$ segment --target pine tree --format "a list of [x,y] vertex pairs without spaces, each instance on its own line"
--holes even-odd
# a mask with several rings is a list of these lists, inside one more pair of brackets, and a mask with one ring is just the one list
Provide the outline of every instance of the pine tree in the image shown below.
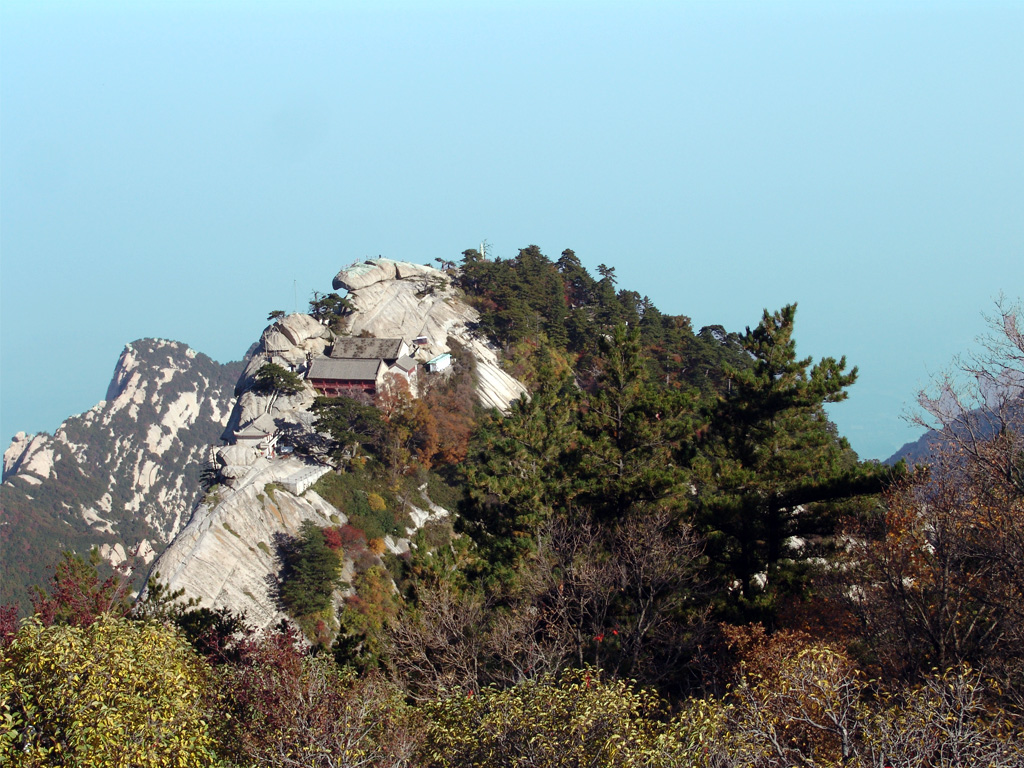
[[565,249],[557,262],[557,268],[562,277],[565,287],[566,300],[571,308],[583,307],[592,303],[596,283],[584,267],[572,249]]
[[558,372],[546,350],[542,349],[538,384],[530,398],[522,398],[513,403],[511,411],[506,417],[495,416],[481,426],[465,469],[468,498],[462,510],[464,520],[476,540],[488,552],[487,557],[499,568],[514,565],[523,555],[536,548],[536,537],[543,523],[570,504],[577,492],[573,470],[574,450],[579,440],[576,397],[568,371]]
[[610,336],[600,338],[601,366],[594,392],[586,398],[581,419],[585,437],[580,449],[580,473],[587,490],[586,497],[592,508],[605,516],[622,517],[631,506],[652,502],[673,504],[680,500],[686,474],[681,460],[690,427],[694,402],[687,394],[658,385],[651,377],[648,360],[643,350],[640,331],[619,324]]
[[724,578],[739,581],[741,601],[749,608],[763,590],[757,574],[766,574],[769,596],[760,605],[771,612],[771,595],[777,596],[785,579],[785,562],[799,559],[799,553],[789,546],[792,537],[809,538],[832,533],[834,502],[881,489],[883,472],[860,465],[845,439],[838,438],[822,407],[826,403],[841,402],[856,379],[857,369],[846,371],[846,359],[824,358],[812,366],[811,358],[797,359],[793,334],[795,303],[771,315],[766,309],[760,324],[743,335],[742,344],[755,362],[748,370],[728,370],[732,387],[710,409],[707,430],[701,443],[694,477],[700,521],[709,543],[708,554],[721,565]]
[[339,554],[327,546],[322,529],[309,521],[303,521],[299,536],[283,542],[281,557],[283,565],[279,593],[281,601],[293,617],[303,617],[329,608],[333,590],[339,577],[342,563]]

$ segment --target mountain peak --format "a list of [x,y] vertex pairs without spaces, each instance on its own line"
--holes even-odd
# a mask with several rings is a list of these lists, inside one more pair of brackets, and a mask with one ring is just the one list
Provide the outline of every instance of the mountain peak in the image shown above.
[[233,391],[241,364],[220,364],[178,342],[161,339],[139,339],[126,345],[116,364],[105,398],[86,412],[67,418],[52,435],[18,433],[4,452],[2,498],[5,524],[0,532],[4,543],[3,574],[0,603],[12,599],[26,602],[26,585],[44,583],[61,548],[87,553],[94,546],[108,554],[111,563],[122,558],[120,552],[152,552],[171,540],[187,519],[200,494],[199,475],[208,460],[210,444],[217,442],[230,417]]

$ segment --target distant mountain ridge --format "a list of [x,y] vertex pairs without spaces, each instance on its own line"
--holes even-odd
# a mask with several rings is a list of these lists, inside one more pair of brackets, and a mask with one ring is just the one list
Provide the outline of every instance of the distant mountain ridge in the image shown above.
[[[999,414],[989,410],[977,409],[968,411],[960,417],[950,421],[949,428],[953,434],[964,436],[973,435],[973,439],[986,440],[992,438],[1004,427],[1019,432],[1024,430],[1024,399],[1008,399]],[[902,459],[906,460],[908,464],[927,463],[941,446],[943,439],[939,431],[933,429],[927,431],[916,440],[906,443],[882,463],[892,466]]]
[[144,338],[126,345],[117,363],[105,399],[91,409],[64,421],[53,435],[18,433],[4,453],[0,537],[0,603],[11,601],[26,604],[29,585],[45,583],[61,550],[70,549],[84,554],[96,546],[111,565],[122,562],[134,552],[147,563],[167,545],[188,520],[200,494],[200,475],[209,462],[209,446],[218,442],[230,419],[236,382],[244,365],[240,362],[221,364],[179,342]]
[[905,459],[909,465],[927,463],[937,446],[939,439],[939,433],[933,430],[929,430],[915,441],[911,441],[906,443],[889,457],[881,463],[892,466]]

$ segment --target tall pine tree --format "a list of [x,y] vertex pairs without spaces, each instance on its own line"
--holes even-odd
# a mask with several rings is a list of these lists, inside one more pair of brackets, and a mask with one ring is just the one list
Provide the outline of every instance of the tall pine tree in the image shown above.
[[540,529],[553,515],[566,509],[577,493],[574,471],[575,464],[574,451],[579,439],[577,420],[577,395],[567,369],[558,367],[549,351],[542,347],[539,352],[538,383],[530,398],[521,398],[513,403],[509,414],[503,417],[496,415],[481,425],[464,468],[467,498],[461,510],[463,523],[483,549],[496,572],[517,565],[520,559],[535,549]]
[[860,465],[846,440],[838,437],[822,406],[842,401],[856,379],[857,369],[846,371],[846,359],[824,358],[812,366],[812,358],[797,358],[793,334],[796,305],[791,304],[772,314],[765,310],[761,323],[742,337],[742,344],[755,363],[747,370],[728,370],[732,386],[713,403],[694,467],[699,522],[708,540],[707,553],[719,564],[723,579],[740,587],[733,593],[745,611],[753,610],[755,618],[770,619],[774,604],[792,575],[790,566],[801,560],[800,542],[833,533],[835,504],[844,499],[880,490],[884,476],[882,470]]

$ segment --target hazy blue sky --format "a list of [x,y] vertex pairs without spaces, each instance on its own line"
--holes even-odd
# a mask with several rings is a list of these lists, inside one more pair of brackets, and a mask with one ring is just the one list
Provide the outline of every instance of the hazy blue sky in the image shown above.
[[663,311],[738,330],[758,322],[762,309],[798,301],[797,351],[814,356],[843,354],[862,371],[848,401],[831,409],[833,417],[863,457],[885,457],[916,434],[899,420],[915,391],[985,328],[981,317],[998,294],[1024,295],[1024,2],[758,3],[721,2],[273,3],[84,3],[4,0],[0,14],[0,252],[2,260],[2,442],[19,430],[47,431],[101,399],[123,343],[148,335],[181,340],[221,361],[239,358],[257,338],[271,309],[303,308],[312,289],[328,290],[339,267],[368,255],[432,263],[488,241],[494,255],[509,256],[533,242],[552,258],[571,247],[591,270],[602,262],[616,267],[620,286],[648,294]]

